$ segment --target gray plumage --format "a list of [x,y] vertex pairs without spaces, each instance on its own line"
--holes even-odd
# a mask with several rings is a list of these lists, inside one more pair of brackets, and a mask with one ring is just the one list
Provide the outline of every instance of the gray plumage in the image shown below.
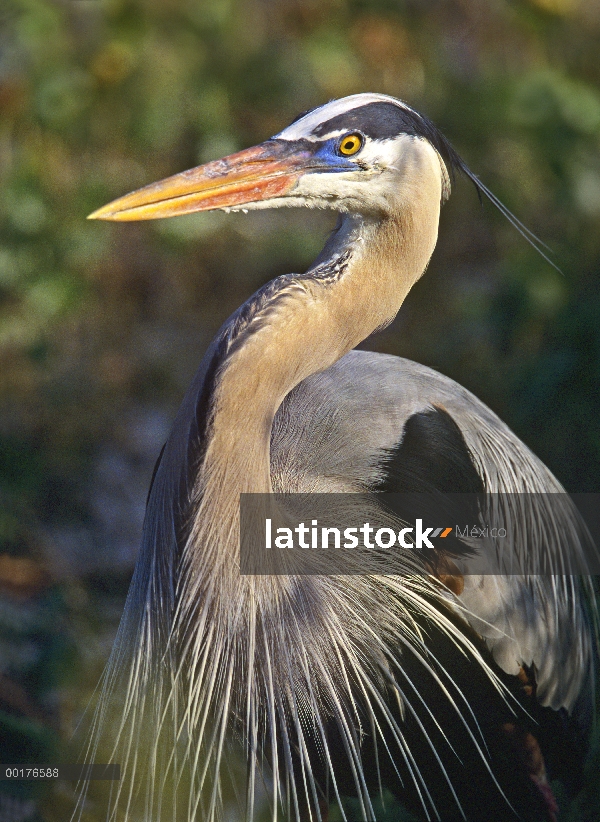
[[[537,667],[537,696],[542,704],[571,711],[583,692],[591,699],[592,636],[585,610],[578,605],[581,595],[579,579],[518,573],[536,566],[530,555],[547,551],[549,546],[564,551],[564,566],[567,570],[575,557],[579,569],[586,564],[582,527],[576,510],[565,500],[563,488],[546,467],[491,410],[460,385],[429,368],[398,357],[354,350],[326,371],[308,378],[289,394],[276,415],[271,440],[271,460],[274,491],[289,492],[354,492],[372,489],[378,483],[386,454],[401,442],[406,421],[413,415],[436,406],[445,407],[459,427],[489,492],[505,495],[556,494],[540,517],[539,528],[515,534],[509,561],[516,564],[487,569],[485,573],[477,573],[466,559],[459,568],[469,580],[460,599],[467,620],[485,637],[501,669],[516,675],[522,665]],[[526,506],[514,516],[520,527],[527,519]],[[519,567],[518,550],[529,552]],[[557,569],[562,560],[553,552]]]

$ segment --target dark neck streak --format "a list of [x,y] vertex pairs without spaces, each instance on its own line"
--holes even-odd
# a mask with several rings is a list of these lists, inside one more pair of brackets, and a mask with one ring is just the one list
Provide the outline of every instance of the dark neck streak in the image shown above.
[[226,492],[237,501],[241,492],[271,492],[269,456],[270,433],[274,415],[287,393],[309,375],[326,369],[378,328],[390,322],[395,316],[409,290],[425,269],[435,244],[439,211],[439,197],[429,200],[426,214],[419,207],[385,220],[368,220],[362,217],[346,216],[318,259],[305,275],[282,278],[270,284],[247,303],[226,327],[227,352],[215,382],[209,435],[200,480],[205,492],[209,486]]

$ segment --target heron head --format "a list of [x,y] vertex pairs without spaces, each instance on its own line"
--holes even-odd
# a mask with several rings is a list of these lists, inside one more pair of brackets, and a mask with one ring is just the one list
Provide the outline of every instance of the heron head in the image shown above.
[[285,129],[264,143],[173,176],[120,198],[90,215],[93,219],[128,220],[153,219],[207,210],[222,209],[233,210],[296,206],[331,209],[346,212],[383,214],[400,209],[414,194],[414,188],[426,181],[432,182],[442,200],[449,194],[449,175],[455,167],[464,170],[462,162],[449,143],[431,122],[403,103],[391,97],[377,94],[357,94],[332,102],[299,116]]

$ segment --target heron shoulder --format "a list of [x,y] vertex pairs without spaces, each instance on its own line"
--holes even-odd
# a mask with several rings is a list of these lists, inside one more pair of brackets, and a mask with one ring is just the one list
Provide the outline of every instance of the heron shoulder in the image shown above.
[[[544,496],[553,513],[540,529],[525,533],[514,548],[515,553],[545,551],[551,544],[566,557],[579,549],[580,531],[576,512],[567,505],[557,518],[548,494],[564,490],[548,469],[488,407],[457,383],[431,369],[405,359],[362,351],[352,351],[330,368],[303,381],[284,399],[273,424],[271,443],[271,471],[274,490],[283,492],[424,491],[434,487],[441,492],[502,492],[517,500],[527,492]],[[485,640],[501,669],[515,675],[524,664],[537,669],[537,696],[542,705],[573,710],[582,695],[587,694],[593,654],[590,625],[582,605],[585,596],[578,584],[568,577],[502,575],[470,577],[461,597],[461,607],[467,608],[468,621]],[[473,574],[466,564],[463,574]]]
[[[311,484],[318,477],[337,485],[340,491],[374,486],[382,481],[382,465],[389,464],[390,456],[403,442],[408,421],[411,435],[420,437],[422,447],[448,455],[450,449],[462,464],[468,459],[483,478],[489,473],[497,487],[499,465],[493,466],[486,453],[486,442],[491,440],[508,442],[507,452],[530,462],[532,476],[545,468],[497,416],[470,392],[449,378],[430,368],[400,357],[354,350],[326,370],[311,376],[290,392],[280,407],[274,421],[271,442],[272,461],[275,474],[287,461],[294,462],[296,482],[305,480]],[[509,487],[514,474],[506,470],[505,490],[518,490]]]

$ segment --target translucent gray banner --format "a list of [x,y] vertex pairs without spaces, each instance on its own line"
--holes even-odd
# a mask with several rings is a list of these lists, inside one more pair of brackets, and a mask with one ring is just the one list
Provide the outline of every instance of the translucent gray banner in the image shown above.
[[527,575],[600,574],[600,494],[445,494],[439,493],[361,494],[243,494],[240,499],[240,570],[242,574],[330,575],[349,574],[462,574]]

